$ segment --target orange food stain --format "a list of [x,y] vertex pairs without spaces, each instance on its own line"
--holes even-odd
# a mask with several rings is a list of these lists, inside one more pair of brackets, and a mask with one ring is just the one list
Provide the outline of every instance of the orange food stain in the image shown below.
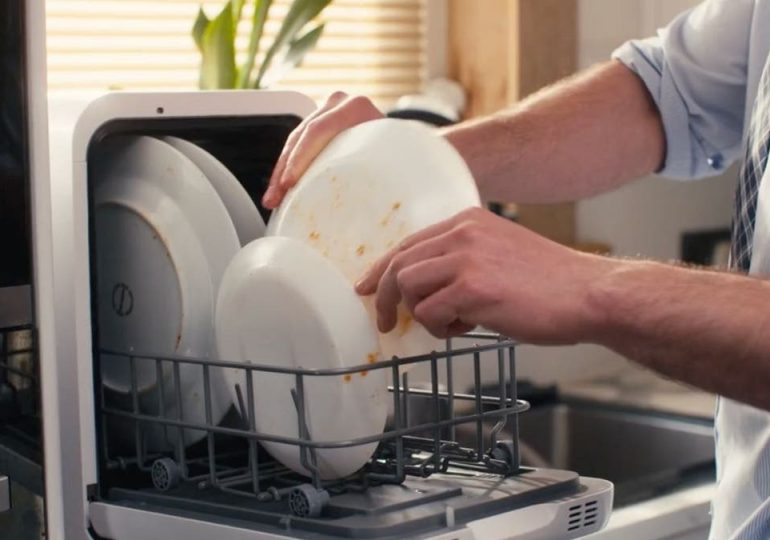
[[400,335],[406,334],[409,330],[413,322],[413,318],[410,313],[405,313],[399,318],[399,322],[398,324]]
[[361,377],[366,377],[368,374],[368,370],[365,370],[360,373]]
[[359,256],[361,256],[364,254],[365,250],[365,246],[366,245],[362,244],[358,246],[356,250],[356,254]]
[[399,202],[397,202],[393,204],[392,209],[393,210],[395,211],[400,209],[401,205],[401,203]]
[[346,374],[343,376],[343,380],[346,382],[350,382],[352,379],[352,378],[351,374]]
[[309,238],[312,240],[318,240],[320,237],[320,233],[316,231],[313,231],[309,233]]
[[367,354],[367,361],[370,365],[376,362],[379,355],[379,353],[375,352]]

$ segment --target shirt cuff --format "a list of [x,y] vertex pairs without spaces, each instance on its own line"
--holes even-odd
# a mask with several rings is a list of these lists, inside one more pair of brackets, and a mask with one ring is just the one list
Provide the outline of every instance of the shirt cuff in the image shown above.
[[662,168],[655,174],[678,179],[689,179],[714,173],[723,168],[722,157],[718,152],[707,153],[710,157],[704,162],[701,155],[699,160],[693,151],[693,146],[702,147],[703,145],[689,129],[689,115],[684,101],[678,91],[670,74],[666,73],[665,57],[660,36],[647,39],[629,41],[613,52],[612,58],[618,60],[640,77],[661,114],[666,140],[666,157]]

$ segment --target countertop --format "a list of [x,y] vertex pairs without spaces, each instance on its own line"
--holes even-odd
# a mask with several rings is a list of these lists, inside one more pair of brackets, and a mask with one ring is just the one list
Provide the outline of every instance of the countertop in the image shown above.
[[651,371],[640,368],[633,371],[605,378],[598,378],[585,382],[578,382],[560,386],[560,393],[566,397],[579,398],[675,414],[703,418],[713,418],[716,399],[714,395],[663,377]]

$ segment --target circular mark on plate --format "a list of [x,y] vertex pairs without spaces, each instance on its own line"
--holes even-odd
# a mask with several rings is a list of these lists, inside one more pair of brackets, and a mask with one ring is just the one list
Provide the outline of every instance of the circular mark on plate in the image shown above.
[[129,286],[124,283],[120,282],[113,287],[112,296],[112,305],[113,309],[118,316],[124,317],[129,315],[133,312],[134,302],[133,294]]

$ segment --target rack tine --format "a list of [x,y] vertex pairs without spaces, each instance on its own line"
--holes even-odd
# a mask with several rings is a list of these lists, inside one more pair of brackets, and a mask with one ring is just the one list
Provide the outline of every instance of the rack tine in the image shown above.
[[[393,388],[394,412],[394,417],[396,425],[396,432],[398,432],[406,427],[405,417],[402,410],[402,404],[400,382],[400,370],[398,365],[394,364],[392,368]],[[396,437],[396,482],[401,483],[405,477],[404,466],[404,442],[402,434]],[[397,358],[393,357],[394,361]]]
[[[304,380],[302,374],[295,374],[295,388],[291,390],[291,396],[294,402],[297,413],[299,438],[303,441],[310,442],[310,436],[305,417],[305,403]],[[316,489],[321,489],[320,473],[317,464],[316,448],[301,444],[299,449],[300,453],[300,460],[303,467],[311,472],[312,483]],[[308,461],[308,452],[311,458]]]
[[409,411],[410,407],[409,400],[410,393],[409,384],[409,378],[408,373],[404,372],[401,376],[402,382],[402,401],[403,427],[408,427],[410,423],[409,418]]
[[[204,396],[206,426],[209,427],[213,425],[211,395],[209,366],[204,364],[203,366]],[[209,468],[209,477],[212,485],[216,485],[218,481],[216,473],[217,473],[214,434],[211,430],[206,430]]]
[[439,471],[441,467],[441,429],[438,424],[442,421],[441,415],[439,395],[438,366],[436,354],[434,350],[430,363],[431,371],[432,393],[432,397],[434,413],[434,417],[436,425],[433,430],[434,436],[434,440],[433,459],[435,471]]
[[[183,421],[183,412],[180,368],[178,360],[172,360],[172,379],[175,396],[176,411],[177,421]],[[189,480],[189,469],[187,465],[185,445],[184,442],[184,429],[178,426],[177,431],[175,454],[176,462],[180,465],[183,479]]]
[[[520,456],[519,431],[519,420],[518,413],[510,414],[513,454],[513,462],[514,472],[519,471],[521,465]],[[515,346],[508,347],[509,367],[509,393],[511,400],[514,405],[518,403],[517,381],[516,370],[516,350]]]
[[474,381],[475,399],[475,412],[477,417],[476,424],[476,443],[477,459],[481,459],[484,453],[483,444],[483,427],[481,413],[482,415],[482,395],[481,390],[480,353],[475,351],[473,355]]
[[[136,357],[132,355],[128,357],[129,361],[131,388],[132,411],[135,415],[140,413],[138,394],[138,385],[136,369]],[[135,440],[137,461],[142,467],[145,463],[145,456],[143,444],[143,423],[139,420],[135,420],[134,427],[134,438]]]
[[[258,494],[260,491],[259,468],[259,461],[256,440],[252,437],[248,437],[249,453],[249,463],[253,493]],[[247,420],[250,433],[256,432],[255,405],[254,400],[253,373],[253,369],[246,369],[247,398],[248,402],[248,416],[243,415]]]
[[[165,383],[162,370],[162,364],[163,360],[159,358],[155,358],[156,374],[156,378],[158,382],[158,408],[160,418],[166,418],[165,401]],[[162,425],[163,435],[163,439],[168,446],[169,442],[168,425]]]
[[[446,376],[448,417],[451,421],[455,418],[454,410],[454,396],[452,350],[452,338],[446,338]],[[456,440],[456,426],[452,423],[449,428],[449,438],[452,442]]]
[[[501,410],[506,408],[506,394],[505,371],[505,359],[503,349],[498,349],[497,353],[498,359],[498,379],[499,407]],[[500,432],[505,426],[507,422],[507,417],[501,417],[492,428],[490,435],[490,448],[494,449],[497,443],[497,437]]]

